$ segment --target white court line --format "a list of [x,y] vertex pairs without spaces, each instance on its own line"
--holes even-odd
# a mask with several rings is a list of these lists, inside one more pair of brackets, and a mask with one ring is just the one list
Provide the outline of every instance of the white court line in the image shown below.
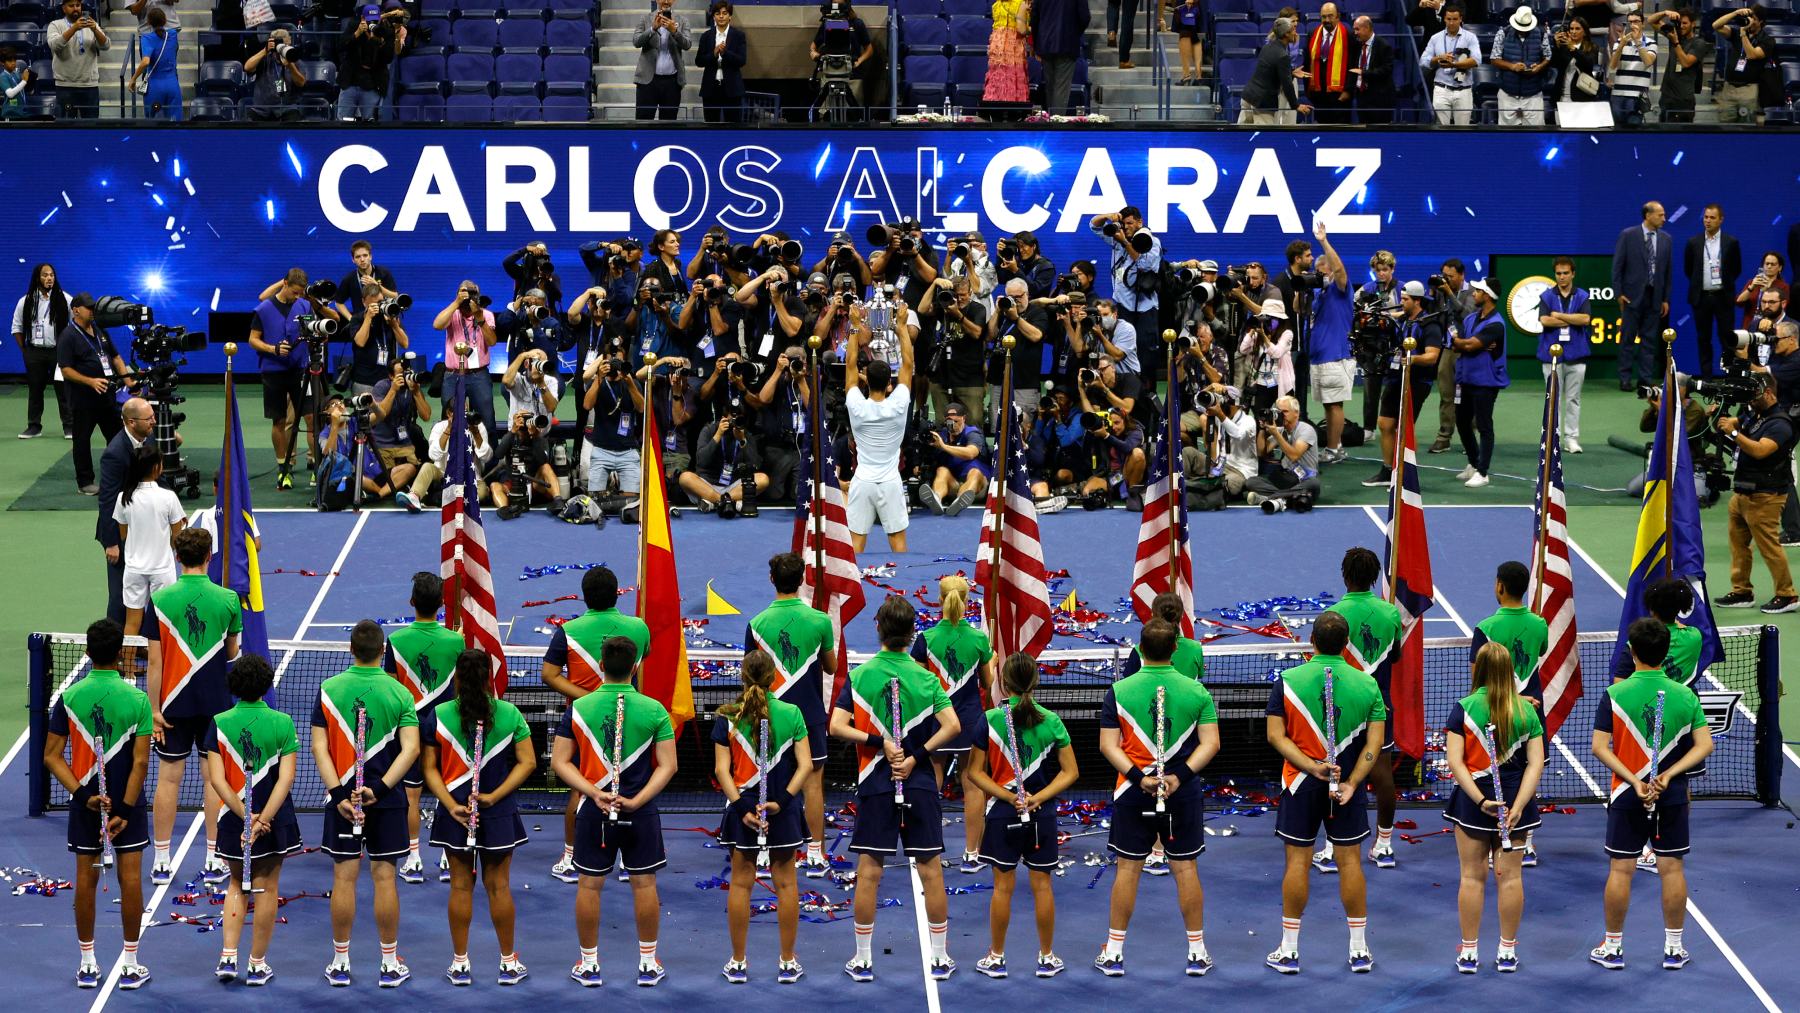
[[[341,569],[370,515],[366,511],[360,513],[328,575],[322,582],[292,639],[297,641],[304,639],[304,634],[323,602],[335,580],[336,572]],[[114,964],[103,987],[90,1007],[89,1013],[100,1013],[114,991],[123,968],[124,955],[122,951]],[[172,859],[172,868],[179,871],[198,831],[204,824],[204,813],[194,813],[189,827]],[[153,915],[176,880],[172,875],[170,882],[157,887],[144,909],[140,934],[140,946],[143,931],[149,927]],[[286,650],[275,674],[276,685],[297,651],[291,648]]]
[[[928,923],[925,911],[923,885],[917,871],[916,859],[906,857],[909,874],[919,947],[921,956],[927,1006],[927,1013],[941,1013],[938,983],[930,973],[931,956]],[[944,864],[940,855],[940,868]]]
[[[1686,905],[1687,910],[1769,1013],[1780,1013],[1780,1007],[1774,1003],[1754,975],[1741,960],[1729,944],[1715,929],[1690,896]],[[1606,793],[1601,791],[1593,779],[1557,736],[1552,739],[1596,795],[1604,798]],[[1624,591],[1570,539],[1569,545],[1624,598]],[[1463,627],[1466,636],[1470,632],[1446,597],[1440,595],[1433,598]],[[1368,517],[1385,532],[1385,525],[1373,510],[1366,508]]]

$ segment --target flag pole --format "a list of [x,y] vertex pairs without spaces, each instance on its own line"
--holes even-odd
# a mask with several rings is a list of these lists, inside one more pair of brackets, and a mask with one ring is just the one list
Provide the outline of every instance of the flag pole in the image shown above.
[[1537,498],[1538,504],[1538,525],[1536,535],[1532,611],[1537,612],[1541,610],[1543,591],[1543,578],[1549,521],[1548,512],[1549,500],[1548,491],[1550,455],[1555,449],[1551,444],[1559,438],[1558,425],[1551,425],[1552,421],[1560,422],[1557,404],[1559,393],[1559,364],[1563,349],[1561,343],[1553,343],[1550,348],[1550,372],[1546,394],[1544,449],[1541,463]]
[[[464,521],[467,497],[474,496],[478,505],[480,494],[479,476],[474,473],[472,441],[467,431],[467,374],[468,358],[474,348],[467,342],[459,342],[454,346],[458,358],[456,392],[450,415],[452,426],[456,407],[461,406],[463,410],[464,441],[472,464],[468,473],[475,478],[475,489],[464,488],[465,506],[456,512],[452,549],[451,591],[446,600],[445,624],[448,629],[458,631],[462,630],[464,615],[463,590],[465,579],[464,548]],[[461,462],[454,465],[458,470],[460,478]],[[451,433],[447,436],[453,440],[456,434]]]
[[1665,457],[1664,502],[1664,578],[1674,578],[1674,484],[1676,480],[1676,462],[1679,450],[1676,440],[1683,435],[1677,423],[1682,407],[1675,381],[1673,346],[1676,334],[1672,327],[1663,331],[1664,369]]
[[[231,586],[230,539],[229,535],[233,518],[231,499],[232,480],[230,452],[221,455],[221,467],[217,482],[217,505],[219,510],[217,551],[220,557],[220,585],[227,587]],[[236,412],[232,360],[238,350],[237,342],[227,342],[224,348],[226,356],[224,386],[228,427],[226,432],[229,439]],[[236,426],[241,445],[242,435],[241,425]]]
[[999,418],[995,476],[996,509],[992,513],[993,523],[989,579],[983,606],[984,622],[994,639],[997,652],[1004,658],[1014,645],[1002,645],[999,640],[1001,631],[995,620],[993,609],[999,596],[994,592],[1000,581],[1001,546],[1004,534],[1009,456],[1009,428],[1013,423],[1012,414],[1012,357],[1017,338],[1009,332],[1001,338],[1003,357],[1002,404],[996,407]]
[[1400,404],[1401,415],[1394,453],[1393,465],[1390,475],[1390,513],[1388,531],[1389,547],[1389,569],[1385,599],[1392,604],[1396,597],[1396,580],[1400,551],[1399,533],[1401,521],[1402,480],[1406,437],[1412,432],[1413,418],[1410,384],[1411,359],[1417,346],[1416,339],[1409,336],[1402,340],[1403,349]]
[[[1175,477],[1179,463],[1179,431],[1175,370],[1176,355],[1175,350],[1176,330],[1164,329],[1161,336],[1166,348],[1169,404],[1164,422],[1169,431],[1165,433],[1168,459],[1169,490],[1172,498],[1175,488]],[[1177,536],[1174,513],[1175,505],[1171,502],[1167,538],[1169,592],[1178,592],[1178,554],[1176,542]]]
[[825,478],[822,460],[822,389],[820,385],[823,378],[821,362],[823,338],[814,333],[807,338],[809,378],[811,382],[811,396],[808,408],[809,435],[812,441],[811,486],[808,520],[812,540],[813,588],[812,608],[823,611],[827,600],[824,583],[824,536],[822,512],[822,484]]
[[[641,619],[644,600],[649,525],[646,518],[642,492],[643,484],[641,480],[640,485],[640,501],[637,576],[637,608]],[[649,397],[645,398],[647,422],[641,426],[642,438],[640,449],[640,462],[651,460],[655,449],[651,439],[654,406]],[[653,390],[650,380],[658,359],[652,351],[644,355],[646,371],[646,390]],[[659,474],[653,477],[659,482],[663,477]]]

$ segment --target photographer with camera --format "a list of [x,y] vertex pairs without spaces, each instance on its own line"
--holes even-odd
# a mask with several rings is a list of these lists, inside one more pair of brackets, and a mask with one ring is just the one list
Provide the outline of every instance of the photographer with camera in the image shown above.
[[1028,414],[1022,409],[1016,409],[1021,421],[1029,424],[1022,433],[1026,441],[1027,468],[1036,509],[1040,515],[1058,512],[1067,507],[1067,496],[1075,494],[1077,484],[1086,480],[1091,462],[1084,452],[1085,432],[1079,415],[1074,409],[1075,400],[1068,388],[1058,386]]
[[339,93],[336,114],[341,121],[375,122],[388,92],[390,67],[400,53],[401,39],[395,24],[403,24],[407,14],[403,9],[383,10],[375,3],[357,6],[353,26],[342,36],[337,60]]
[[[574,348],[577,339],[573,331],[564,327],[562,315],[555,311],[545,290],[531,287],[518,295],[512,303],[495,315],[496,338],[504,341],[508,356],[515,361],[525,352],[534,351],[543,353],[537,360],[542,371],[553,376],[560,375],[560,353]],[[490,358],[490,370],[495,363]],[[509,361],[503,357],[498,361]]]
[[507,434],[501,438],[496,448],[494,467],[487,476],[491,499],[500,520],[515,519],[529,510],[533,500],[548,499],[548,509],[554,515],[561,516],[565,504],[558,479],[551,465],[547,436],[550,420],[545,416],[521,411],[512,414]]
[[935,462],[929,483],[921,487],[920,498],[933,514],[953,517],[982,498],[992,477],[993,465],[986,438],[980,429],[970,424],[968,410],[960,401],[952,401],[946,407],[941,425],[927,430],[928,445]]
[[1659,122],[1664,123],[1693,123],[1697,97],[1704,86],[1705,64],[1714,51],[1714,45],[1698,32],[1699,14],[1691,7],[1652,12],[1648,17],[1648,25],[1665,36],[1672,60],[1663,75],[1659,97]]
[[1498,308],[1497,295],[1487,279],[1470,285],[1475,310],[1465,316],[1458,331],[1452,331],[1451,345],[1458,353],[1452,387],[1440,387],[1440,399],[1446,390],[1454,390],[1456,428],[1469,465],[1457,476],[1468,488],[1480,488],[1489,484],[1489,474],[1495,442],[1493,420],[1498,395],[1510,382],[1506,365],[1506,324]]
[[1564,452],[1580,454],[1583,450],[1579,442],[1581,398],[1588,356],[1591,350],[1589,331],[1592,317],[1589,311],[1587,290],[1575,286],[1575,263],[1569,256],[1558,256],[1553,261],[1554,285],[1541,293],[1538,318],[1541,328],[1536,359],[1542,364],[1543,378],[1548,381],[1552,367],[1550,345],[1561,344],[1562,355],[1557,366],[1561,403],[1559,412],[1562,446]]
[[1717,607],[1746,608],[1755,603],[1751,579],[1750,547],[1753,540],[1774,580],[1775,594],[1759,608],[1765,614],[1780,614],[1800,609],[1789,567],[1779,536],[1781,514],[1792,486],[1791,455],[1797,438],[1792,414],[1778,406],[1777,382],[1772,374],[1759,372],[1760,390],[1741,416],[1720,418],[1715,422],[1736,459],[1729,510],[1728,536],[1731,554],[1731,591],[1712,600]]
[[[432,488],[443,479],[448,463],[451,419],[445,418],[435,423],[427,440],[428,460],[420,465],[411,485],[410,494],[414,501],[421,504],[433,502]],[[493,446],[487,430],[478,417],[471,414],[465,416],[465,424],[472,450],[475,471],[478,476],[487,471],[493,452]],[[486,491],[484,487],[476,492],[478,496],[487,499]]]
[[357,488],[358,454],[361,461],[361,492],[378,500],[390,491],[381,481],[383,471],[372,448],[366,441],[373,395],[351,395],[331,394],[326,400],[320,415],[323,431],[319,438],[318,463],[314,473],[318,509],[332,511],[349,508],[356,502]]
[[1313,313],[1314,293],[1326,284],[1326,276],[1315,269],[1315,261],[1311,243],[1303,238],[1288,243],[1285,249],[1286,269],[1270,280],[1270,284],[1277,290],[1296,331],[1296,338],[1292,346],[1293,393],[1301,404],[1304,416],[1310,376],[1310,358],[1307,345],[1310,329],[1308,325]]
[[[722,519],[737,517],[747,502],[753,503],[756,497],[768,484],[768,477],[759,471],[755,440],[747,427],[747,419],[739,413],[725,413],[714,423],[703,427],[700,444],[691,469],[681,472],[677,479],[678,485],[694,499],[703,513],[717,513]],[[744,488],[744,478],[747,474],[752,487],[749,491]]]
[[1246,331],[1238,347],[1239,356],[1254,360],[1253,383],[1245,392],[1247,404],[1253,411],[1262,412],[1272,408],[1277,398],[1293,394],[1295,370],[1292,360],[1293,334],[1287,325],[1288,313],[1280,298],[1269,298]]
[[381,285],[372,283],[365,288],[361,298],[362,312],[352,319],[352,358],[349,376],[351,390],[355,393],[370,393],[378,383],[390,376],[390,367],[401,361],[403,351],[409,347],[410,339],[401,321],[399,304],[383,296]]
[[[1015,277],[1006,282],[1005,294],[996,300],[996,312],[987,325],[988,358],[986,376],[990,431],[997,431],[991,424],[1000,411],[1009,409],[1029,414],[1038,410],[1042,393],[1043,359],[1041,346],[1049,326],[1047,314],[1042,307],[1030,301],[1028,283],[1022,278]],[[1000,387],[1004,364],[1002,340],[1008,333],[1020,339],[1012,355],[1013,402],[1010,406],[1002,404]]]
[[[1160,334],[1159,287],[1163,250],[1160,240],[1145,228],[1141,209],[1127,205],[1115,214],[1094,216],[1090,221],[1090,231],[1104,239],[1108,247],[1112,287],[1111,302],[1129,327],[1134,341],[1137,336],[1155,336]],[[1135,347],[1126,355],[1108,350],[1128,373],[1139,373]],[[1142,372],[1148,382],[1154,384],[1158,371],[1154,363],[1147,363]]]
[[391,271],[384,266],[373,263],[372,244],[365,240],[356,240],[351,245],[352,270],[341,278],[332,296],[342,317],[348,319],[356,316],[357,307],[365,305],[366,290],[370,285],[378,286],[380,298],[386,301],[400,297],[399,287]]
[[1136,377],[1118,372],[1113,358],[1105,355],[1086,356],[1083,361],[1092,362],[1091,366],[1078,367],[1074,380],[1079,400],[1092,403],[1083,410],[1103,411],[1118,411],[1135,418],[1135,411],[1140,401],[1140,388]]
[[419,470],[419,461],[412,439],[413,427],[431,419],[431,408],[411,361],[401,360],[392,364],[389,376],[376,385],[371,395],[374,402],[370,412],[371,424],[369,438],[385,475],[382,485],[393,490],[396,503],[410,512],[419,512],[421,503],[406,490]]
[[985,240],[979,231],[969,231],[959,239],[952,239],[944,254],[940,275],[953,281],[965,277],[971,281],[970,297],[983,308],[988,316],[992,315],[995,289],[999,286],[995,264],[989,259]]
[[998,259],[996,278],[1000,284],[1004,285],[1017,278],[1025,283],[1028,299],[1046,298],[1055,293],[1058,279],[1055,264],[1041,255],[1038,240],[1030,231],[1020,231],[1012,237],[999,240],[996,251]]
[[[873,283],[873,274],[869,264],[855,247],[848,232],[839,231],[833,234],[825,254],[811,269],[811,273],[823,273],[829,278],[844,274],[853,276],[861,287],[867,287]],[[780,242],[771,236],[767,238],[774,242]]]
[[328,340],[336,332],[336,312],[327,301],[313,302],[305,270],[293,267],[281,281],[264,290],[262,300],[254,310],[247,342],[258,352],[265,418],[272,423],[271,441],[278,463],[276,486],[278,490],[292,489],[293,441],[301,419],[307,419],[309,470],[319,457],[318,397],[322,395],[323,383],[309,383],[309,369],[327,369]]
[[760,487],[777,500],[784,500],[799,464],[799,440],[808,437],[809,411],[812,393],[808,381],[805,354],[800,345],[787,345],[773,360],[759,388],[746,387],[744,402],[757,413],[746,420],[745,429],[755,437],[760,469],[766,476]]
[[[1685,436],[1690,457],[1695,464],[1693,475],[1696,496],[1702,505],[1711,505],[1713,499],[1707,487],[1705,469],[1701,466],[1709,455],[1711,420],[1718,408],[1703,404],[1692,395],[1693,377],[1677,372],[1676,379]],[[1644,434],[1656,434],[1660,419],[1662,385],[1640,387],[1645,406],[1640,416],[1639,431]],[[1644,443],[1645,469],[1628,482],[1625,493],[1634,500],[1641,501],[1647,481],[1652,444]]]
[[1088,458],[1087,476],[1080,487],[1084,510],[1106,509],[1114,495],[1124,499],[1128,510],[1142,513],[1143,478],[1148,466],[1142,427],[1126,413],[1115,408],[1099,412],[1095,411],[1084,390],[1079,390],[1080,422],[1084,431],[1084,451]]
[[1336,464],[1346,458],[1341,442],[1345,422],[1344,405],[1353,395],[1356,367],[1351,351],[1350,333],[1354,319],[1354,309],[1345,262],[1329,242],[1326,225],[1322,219],[1314,222],[1314,234],[1321,244],[1324,256],[1318,263],[1319,272],[1326,280],[1317,297],[1313,321],[1308,337],[1311,385],[1324,410],[1325,420],[1324,444],[1319,451],[1321,464]]
[[818,69],[820,79],[832,77],[834,73],[846,71],[850,100],[857,107],[866,106],[863,84],[865,66],[875,55],[876,50],[867,23],[857,16],[848,0],[827,0],[819,6],[820,17],[815,35],[809,47],[810,58]]
[[[848,488],[847,524],[855,551],[863,551],[871,527],[879,519],[891,551],[906,553],[909,518],[905,487],[898,468],[912,399],[911,389],[914,369],[913,328],[903,326],[894,329],[900,358],[897,374],[880,358],[862,367],[861,348],[871,337],[866,320],[859,314],[853,318],[845,356],[845,410],[856,451],[856,466]],[[895,305],[897,319],[910,313],[903,300]]]
[[51,79],[55,86],[56,114],[59,119],[94,119],[99,117],[99,66],[102,52],[110,49],[110,40],[97,21],[87,10],[82,0],[63,0],[61,7],[62,16],[46,25],[42,40],[50,50],[52,68]]
[[[642,420],[646,402],[637,371],[633,371],[622,358],[603,356],[594,360],[583,372],[584,391],[582,405],[590,424],[584,440],[587,447],[586,477],[588,493],[597,503],[615,499],[610,487],[616,478],[621,508],[636,504],[641,488]],[[648,366],[641,371],[648,377]]]
[[643,254],[643,245],[636,240],[628,237],[615,242],[591,241],[582,245],[578,251],[584,266],[588,271],[592,285],[601,291],[597,299],[604,305],[626,306],[637,289],[636,281]]
[[534,416],[542,415],[551,419],[553,426],[560,397],[560,381],[552,367],[553,360],[541,349],[531,348],[519,353],[508,366],[501,379],[501,385],[506,395],[510,413],[524,412]]
[[1747,320],[1744,329],[1765,336],[1772,336],[1778,324],[1788,319],[1786,296],[1779,290],[1771,287],[1762,289],[1757,300],[1755,311]]
[[1299,403],[1293,397],[1285,396],[1278,399],[1272,411],[1258,414],[1259,474],[1244,483],[1246,503],[1261,506],[1266,514],[1291,508],[1298,512],[1310,511],[1320,491],[1316,429],[1300,419]]
[[[498,341],[494,315],[490,309],[491,299],[483,295],[475,281],[465,280],[460,284],[453,300],[435,316],[433,327],[445,333],[444,367],[448,370],[466,370],[464,389],[467,393],[468,410],[478,415],[491,432],[495,426],[494,401],[490,369],[491,349]],[[445,417],[453,417],[453,407],[447,401],[442,405]],[[470,348],[466,357],[457,351],[458,344]]]
[[952,402],[959,403],[977,420],[987,420],[984,378],[984,341],[989,313],[980,301],[974,297],[970,275],[952,279],[940,276],[927,291],[920,312],[931,310],[944,323],[939,345],[942,360],[938,386],[946,390]]
[[648,274],[641,279],[635,302],[623,321],[623,331],[628,337],[627,346],[639,360],[651,355],[661,358],[680,354],[684,350],[680,338],[682,331],[676,320],[682,315],[684,288],[665,288],[663,281]]
[[[1404,400],[1415,424],[1432,389],[1440,356],[1448,343],[1442,313],[1438,311],[1426,312],[1429,297],[1426,285],[1415,280],[1406,282],[1401,291],[1401,318],[1397,341],[1388,357],[1378,422],[1383,462],[1378,471],[1361,483],[1366,487],[1388,487],[1391,483],[1398,423]],[[1408,337],[1415,339],[1415,350],[1411,353],[1410,388],[1402,390],[1402,359],[1408,354],[1401,343]]]
[[57,338],[56,359],[68,389],[72,427],[72,449],[78,489],[84,495],[98,495],[90,441],[96,427],[105,443],[110,443],[123,427],[116,393],[130,382],[130,373],[105,330],[94,325],[95,298],[84,291],[70,300],[69,321]]
[[[769,358],[773,349],[783,347],[810,332],[817,321],[817,314],[825,307],[829,279],[822,273],[814,272],[803,286],[797,285],[787,266],[777,263],[752,276],[732,294],[730,303],[720,308],[712,317],[726,327],[714,333],[721,343],[737,349],[739,343],[727,333],[735,327],[733,321],[744,322],[744,347],[754,344],[764,358]],[[710,359],[713,355],[704,350],[702,357]]]
[[301,54],[287,29],[277,27],[270,34],[263,47],[250,55],[243,63],[244,74],[251,80],[251,102],[248,113],[251,120],[297,122],[301,117],[299,97],[308,80],[300,68]]
[[[1121,309],[1109,298],[1094,301],[1091,311],[1078,302],[1071,300],[1066,303],[1065,330],[1070,349],[1077,361],[1085,360],[1096,367],[1101,356],[1109,357],[1116,370],[1121,393],[1133,399],[1147,386],[1153,388],[1155,383],[1140,367],[1138,352],[1139,333],[1131,322],[1123,318]],[[1058,296],[1059,301],[1070,297]]]
[[[1240,393],[1237,388],[1214,382],[1206,385],[1191,402],[1200,421],[1194,427],[1195,443],[1182,448],[1181,455],[1184,474],[1190,482],[1211,484],[1216,490],[1213,509],[1221,508],[1225,499],[1234,499],[1243,493],[1248,481],[1259,474],[1258,426],[1256,418],[1242,406]],[[1190,494],[1190,504],[1194,493],[1206,493],[1205,487],[1196,487]],[[1184,430],[1188,429],[1184,412]]]
[[520,300],[527,293],[534,290],[540,293],[541,304],[553,311],[562,304],[562,289],[560,280],[545,244],[540,241],[534,241],[508,255],[502,262],[502,267],[514,284],[514,301]]
[[1715,95],[1720,123],[1757,122],[1765,104],[1759,96],[1765,69],[1776,47],[1765,30],[1765,12],[1759,4],[1728,11],[1714,21],[1712,27],[1724,49],[1718,62],[1723,68],[1724,82]]
[[1472,70],[1481,62],[1480,40],[1472,33],[1463,32],[1464,7],[1458,0],[1452,0],[1442,8],[1444,29],[1431,36],[1421,53],[1420,65],[1432,86],[1432,104],[1438,125],[1470,125],[1473,113]]
[[[1451,257],[1442,262],[1439,274],[1430,276],[1426,282],[1441,312],[1447,319],[1446,328],[1461,322],[1475,311],[1474,295],[1467,280],[1464,264],[1459,258]],[[1426,452],[1436,454],[1448,451],[1458,426],[1455,398],[1456,366],[1459,354],[1453,341],[1439,357],[1436,375],[1439,393],[1439,422],[1436,437]]]
[[1229,353],[1215,340],[1213,328],[1204,322],[1191,325],[1191,334],[1183,334],[1177,341],[1177,356],[1175,362],[1175,375],[1170,386],[1169,397],[1178,397],[1183,409],[1178,422],[1184,442],[1199,443],[1204,437],[1208,424],[1200,396],[1203,391],[1215,387],[1223,389],[1230,379],[1231,366]]
[[738,345],[740,331],[752,329],[743,327],[755,316],[733,297],[725,279],[715,273],[693,280],[689,297],[682,301],[670,334],[679,352],[694,351],[695,357],[703,362],[709,362],[717,356],[719,347]]
[[741,286],[750,279],[758,248],[751,244],[733,244],[723,226],[715,225],[704,234],[700,248],[689,260],[685,269],[685,276],[690,282],[711,275],[721,276],[734,288]]

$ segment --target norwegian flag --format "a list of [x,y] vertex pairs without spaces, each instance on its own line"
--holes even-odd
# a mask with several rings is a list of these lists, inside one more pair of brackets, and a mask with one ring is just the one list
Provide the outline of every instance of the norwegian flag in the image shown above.
[[1179,402],[1171,396],[1162,415],[1161,427],[1150,462],[1145,490],[1131,594],[1132,607],[1141,621],[1148,622],[1152,617],[1151,605],[1158,594],[1173,590],[1183,602],[1182,633],[1190,637],[1194,635],[1192,589],[1192,560],[1189,550],[1184,476],[1179,462]]
[[1000,410],[1009,413],[1006,438],[997,449],[999,479],[991,484],[983,515],[975,583],[985,591],[984,617],[996,656],[1003,659],[1020,650],[1035,657],[1050,643],[1054,628],[1036,509],[1031,493],[1017,417],[1013,415],[1011,371],[1009,365],[1001,391]]
[[[1385,566],[1389,581],[1388,594],[1402,616],[1402,652],[1391,678],[1394,735],[1397,748],[1411,757],[1423,757],[1424,753],[1423,616],[1433,605],[1433,583],[1417,463],[1413,413],[1404,403],[1401,410],[1400,467],[1392,474],[1387,529],[1388,539]],[[1403,378],[1402,390],[1408,389]]]
[[448,470],[442,497],[440,573],[445,583],[446,626],[463,632],[467,644],[485,651],[490,657],[495,695],[504,695],[509,677],[495,613],[495,597],[479,500],[479,489],[472,444],[467,433],[464,376],[454,371],[446,378],[446,394],[452,408],[449,420]]
[[1551,369],[1547,389],[1532,552],[1532,607],[1548,624],[1548,648],[1540,663],[1546,735],[1554,736],[1583,693],[1578,649],[1572,575],[1566,527],[1567,514],[1559,439],[1559,372]]
[[[847,654],[843,629],[866,606],[861,575],[847,525],[845,494],[838,483],[832,441],[820,426],[815,397],[807,419],[809,432],[800,434],[801,454],[796,491],[797,498],[792,548],[806,564],[799,599],[826,613],[832,620],[838,655],[835,677],[823,685],[827,713],[838,696],[848,675]],[[817,483],[818,511],[813,510],[815,478],[822,477]],[[815,435],[821,445],[816,459],[813,450]]]

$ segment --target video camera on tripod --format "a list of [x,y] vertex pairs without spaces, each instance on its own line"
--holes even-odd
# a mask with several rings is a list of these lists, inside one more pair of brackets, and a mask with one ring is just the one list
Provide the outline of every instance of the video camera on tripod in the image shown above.
[[132,333],[130,357],[140,382],[136,393],[151,405],[155,418],[153,436],[165,462],[160,484],[187,499],[199,495],[199,472],[183,462],[178,431],[187,415],[173,409],[186,401],[178,392],[178,370],[186,361],[185,354],[205,349],[206,335],[181,327],[155,324],[152,308],[118,296],[102,296],[94,302],[94,324],[100,328],[128,327]]

